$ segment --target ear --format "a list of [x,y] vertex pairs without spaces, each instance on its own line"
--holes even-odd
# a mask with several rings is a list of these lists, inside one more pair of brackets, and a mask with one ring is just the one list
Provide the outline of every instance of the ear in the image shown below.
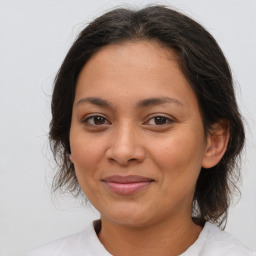
[[68,156],[70,161],[73,163],[73,158],[71,152]]
[[207,144],[206,149],[202,162],[202,167],[205,168],[209,168],[213,167],[219,163],[226,151],[229,139],[230,132],[230,126],[229,121],[225,119],[222,119],[216,123],[212,125],[211,129],[207,137]]

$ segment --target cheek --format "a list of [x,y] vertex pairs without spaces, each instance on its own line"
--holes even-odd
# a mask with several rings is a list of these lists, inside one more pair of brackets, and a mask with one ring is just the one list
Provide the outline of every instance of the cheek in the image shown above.
[[155,149],[154,161],[161,173],[160,179],[161,189],[161,193],[165,195],[172,195],[170,196],[162,196],[162,200],[161,204],[166,204],[171,207],[175,204],[186,204],[190,205],[193,199],[194,192],[196,183],[201,169],[201,153],[198,152],[199,148],[202,150],[202,147],[199,147],[197,142],[195,137],[185,138],[185,136],[181,137],[175,136],[175,137],[165,141],[158,147],[159,151]]
[[96,172],[97,167],[99,152],[99,146],[95,143],[89,143],[91,142],[80,137],[73,138],[71,137],[70,141],[70,145],[72,154],[75,171],[79,184],[82,190],[86,196],[90,201],[93,200],[94,196],[93,190],[96,194],[97,188],[97,182],[100,178],[97,178],[97,170]]
[[153,159],[155,163],[162,172],[162,176],[171,178],[173,181],[180,178],[186,183],[186,180],[192,179],[196,179],[200,171],[204,147],[203,142],[201,137],[196,136],[196,133],[192,133],[188,131],[184,133],[172,135],[160,141],[159,141],[158,145],[155,143],[151,145],[151,154]]
[[98,167],[102,160],[102,156],[104,155],[104,151],[101,143],[90,136],[90,137],[86,136],[81,133],[77,136],[71,133],[70,138],[70,144],[75,171],[77,178],[81,188],[89,200],[95,195],[91,195],[91,190],[97,190],[97,183],[100,179],[100,172]]
[[82,135],[78,136],[72,136],[71,134],[70,139],[70,144],[73,160],[76,165],[82,167],[87,167],[85,166],[92,167],[88,169],[90,170],[95,168],[95,164],[101,159],[104,154],[103,142],[96,139],[91,136],[86,136]]

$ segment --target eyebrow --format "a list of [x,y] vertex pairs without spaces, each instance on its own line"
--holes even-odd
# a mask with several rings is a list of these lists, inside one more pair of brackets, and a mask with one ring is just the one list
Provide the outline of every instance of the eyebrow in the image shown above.
[[[170,103],[175,104],[179,106],[184,106],[181,102],[174,98],[164,97],[153,97],[155,98],[151,98],[145,99],[137,103],[137,107],[139,108],[143,108],[154,105],[158,105],[166,103]],[[75,104],[78,105],[85,103],[90,103],[97,106],[110,108],[114,109],[113,105],[109,102],[108,101],[101,98],[93,97],[88,97],[86,98],[82,98]]]
[[164,97],[157,97],[155,98],[149,98],[141,101],[137,104],[139,108],[147,107],[153,105],[157,105],[167,103],[173,103],[180,106],[184,106],[181,102],[174,98]]
[[87,103],[87,102],[92,104],[95,105],[103,107],[113,108],[112,104],[109,102],[101,98],[93,97],[86,97],[88,98],[83,98],[79,100],[76,104],[77,105],[79,105],[83,103]]

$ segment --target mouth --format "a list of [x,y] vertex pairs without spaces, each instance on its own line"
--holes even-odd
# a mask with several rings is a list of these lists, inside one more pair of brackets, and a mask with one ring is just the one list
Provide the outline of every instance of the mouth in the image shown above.
[[130,195],[142,190],[146,188],[151,185],[154,181],[153,179],[141,176],[131,175],[127,176],[123,176],[115,175],[116,176],[111,176],[107,177],[102,180],[105,184],[112,192],[123,195]]

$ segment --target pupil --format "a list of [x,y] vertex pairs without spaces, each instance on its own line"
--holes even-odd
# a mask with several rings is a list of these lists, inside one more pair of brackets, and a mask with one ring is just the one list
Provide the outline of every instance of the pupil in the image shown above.
[[166,122],[166,118],[164,117],[155,117],[155,123],[158,124],[165,124]]
[[104,124],[104,120],[105,121],[103,117],[97,116],[98,117],[94,117],[94,121],[96,125]]

